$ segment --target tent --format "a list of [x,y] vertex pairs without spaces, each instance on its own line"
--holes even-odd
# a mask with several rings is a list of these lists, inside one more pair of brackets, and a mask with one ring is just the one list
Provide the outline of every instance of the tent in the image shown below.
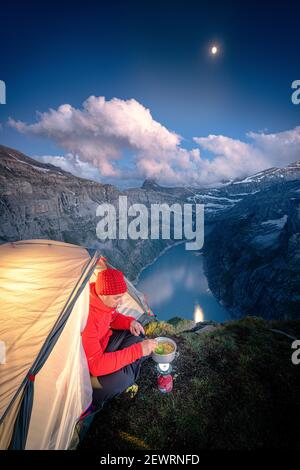
[[[95,280],[98,269],[106,269],[97,265],[100,253],[83,247],[62,242],[46,240],[28,240],[8,243],[0,245],[0,301],[1,305],[0,324],[0,449],[68,449],[77,422],[82,413],[89,407],[92,397],[92,385],[80,334],[86,323],[89,306],[89,282]],[[147,323],[147,315],[153,315],[140,294],[126,278],[128,291],[125,295],[123,306],[118,309],[121,313],[133,316],[143,323]]]

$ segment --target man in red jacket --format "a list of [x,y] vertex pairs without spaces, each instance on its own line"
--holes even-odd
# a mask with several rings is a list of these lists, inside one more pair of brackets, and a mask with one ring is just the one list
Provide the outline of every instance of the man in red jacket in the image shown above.
[[122,272],[111,268],[107,268],[99,273],[95,283],[90,283],[90,303],[88,320],[82,335],[82,341],[91,375],[97,377],[100,387],[93,390],[93,402],[98,408],[106,401],[119,394],[134,383],[139,376],[142,362],[150,355],[157,345],[155,340],[144,340],[140,337],[140,333],[145,334],[143,327],[134,317],[124,315],[116,311],[122,300],[123,296],[128,289]]

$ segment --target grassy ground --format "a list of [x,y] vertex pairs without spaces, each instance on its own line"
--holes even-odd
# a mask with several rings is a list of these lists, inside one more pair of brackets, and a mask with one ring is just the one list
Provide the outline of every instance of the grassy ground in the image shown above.
[[300,339],[300,322],[267,322],[260,318],[248,317],[241,320],[227,322],[209,333],[183,332],[188,326],[188,321],[168,323],[154,323],[149,325],[148,336],[153,337],[164,333],[176,341],[180,354],[174,363],[174,388],[170,394],[162,394],[156,387],[157,374],[154,362],[150,359],[145,362],[139,381],[139,393],[133,398],[124,393],[107,404],[97,416],[80,448],[106,451],[139,449],[144,450],[169,450],[234,449],[282,448],[300,448],[300,367],[291,363],[292,340],[280,334],[271,332],[269,328],[279,328]]

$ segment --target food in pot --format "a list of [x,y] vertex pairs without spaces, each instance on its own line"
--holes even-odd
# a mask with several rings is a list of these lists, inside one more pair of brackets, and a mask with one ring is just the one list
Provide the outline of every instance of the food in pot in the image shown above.
[[164,342],[160,342],[156,348],[155,349],[155,353],[163,355],[172,353],[174,350],[174,345],[169,342],[165,341]]

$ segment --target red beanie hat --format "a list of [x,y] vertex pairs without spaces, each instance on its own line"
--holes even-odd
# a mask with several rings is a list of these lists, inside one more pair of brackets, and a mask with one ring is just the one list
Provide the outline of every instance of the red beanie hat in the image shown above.
[[127,290],[127,286],[122,272],[116,269],[108,268],[98,273],[95,285],[95,290],[98,295],[115,295],[125,293]]

